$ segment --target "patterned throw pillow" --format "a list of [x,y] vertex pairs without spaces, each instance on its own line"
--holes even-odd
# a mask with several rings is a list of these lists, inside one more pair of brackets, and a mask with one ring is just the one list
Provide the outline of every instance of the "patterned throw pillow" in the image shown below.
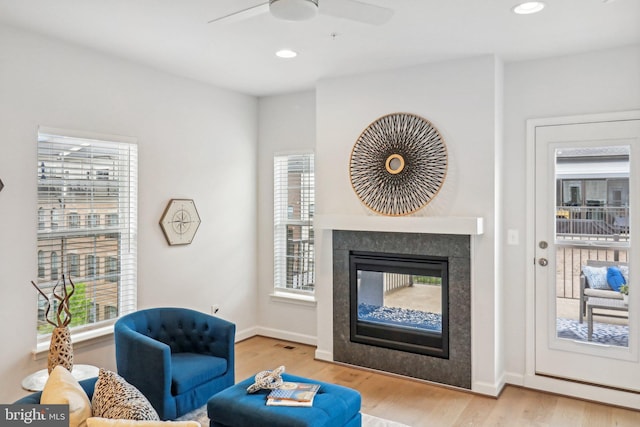
[[582,270],[589,283],[589,288],[596,289],[611,290],[611,289],[607,282],[607,267],[599,267],[583,266]]
[[625,265],[620,265],[619,268],[625,280],[625,283],[629,283],[629,267]]
[[93,416],[114,419],[145,420],[159,420],[159,416],[150,403],[139,390],[115,373],[104,369],[100,369],[98,379],[96,383],[92,401]]

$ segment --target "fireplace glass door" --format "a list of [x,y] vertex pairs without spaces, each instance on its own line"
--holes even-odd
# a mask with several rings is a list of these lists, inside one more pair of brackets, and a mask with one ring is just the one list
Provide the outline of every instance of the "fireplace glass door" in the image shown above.
[[351,341],[371,345],[444,358],[448,358],[448,260],[438,257],[426,257],[410,255],[352,252],[350,256],[350,310]]

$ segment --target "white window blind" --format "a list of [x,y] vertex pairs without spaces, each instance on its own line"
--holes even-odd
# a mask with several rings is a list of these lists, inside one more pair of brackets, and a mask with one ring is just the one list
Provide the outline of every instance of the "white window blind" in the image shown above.
[[[40,128],[38,135],[37,163],[38,183],[38,280],[38,287],[49,296],[51,303],[49,318],[53,319],[57,304],[51,296],[56,284],[60,290],[64,279],[70,291],[69,279],[76,285],[70,304],[72,314],[71,327],[74,333],[102,327],[114,322],[116,318],[136,309],[137,257],[137,144],[121,138],[86,135],[52,129]],[[45,321],[46,300],[38,294],[38,342],[45,342],[53,327]]]
[[315,203],[314,164],[314,155],[310,153],[299,154],[275,155],[274,160],[274,278],[276,290],[308,293],[314,291],[315,279],[315,262],[313,222]]

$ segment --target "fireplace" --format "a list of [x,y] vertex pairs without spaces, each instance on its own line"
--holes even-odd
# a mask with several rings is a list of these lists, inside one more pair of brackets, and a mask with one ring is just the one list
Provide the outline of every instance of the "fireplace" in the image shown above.
[[350,251],[349,258],[350,341],[354,342],[392,349],[444,358],[449,357],[448,336],[448,261],[446,257],[440,257],[370,252]]
[[[344,363],[464,388],[471,390],[471,235],[398,232],[338,230],[332,231],[333,275],[333,361]],[[429,305],[407,308],[442,316],[440,330],[417,330],[416,325],[406,325],[398,329],[392,328],[389,322],[380,322],[364,316],[352,326],[352,314],[357,308],[358,298],[369,306],[385,308],[384,290],[377,285],[363,291],[362,284],[363,276],[371,275],[373,282],[384,282],[379,270],[387,274],[399,274],[409,276],[418,276],[417,280],[439,282],[440,311]],[[352,289],[350,277],[354,268],[356,280],[360,276],[361,290],[355,300],[355,308],[351,302]],[[402,265],[398,271],[396,263],[399,259]]]

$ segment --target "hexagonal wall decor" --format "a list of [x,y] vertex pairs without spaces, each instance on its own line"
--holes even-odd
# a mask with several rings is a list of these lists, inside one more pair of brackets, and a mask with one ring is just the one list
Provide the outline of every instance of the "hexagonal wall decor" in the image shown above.
[[160,220],[160,225],[169,245],[185,245],[191,243],[201,222],[200,218],[193,200],[189,199],[171,199],[168,204]]

